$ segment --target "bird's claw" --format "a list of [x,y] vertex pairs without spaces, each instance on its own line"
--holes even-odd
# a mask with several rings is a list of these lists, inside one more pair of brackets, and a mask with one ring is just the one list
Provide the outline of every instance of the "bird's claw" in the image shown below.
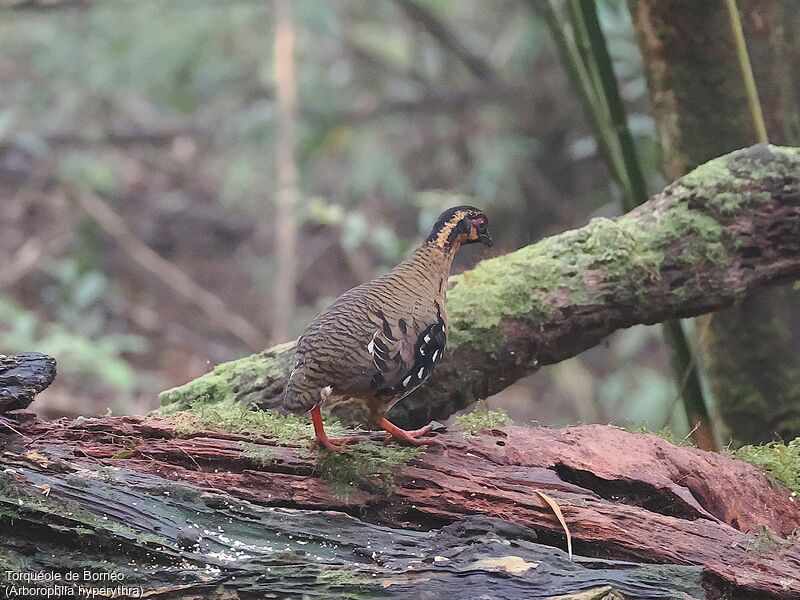
[[323,446],[329,451],[333,453],[342,453],[347,451],[346,445],[358,443],[360,440],[356,437],[332,438],[325,437],[323,438],[317,437],[312,444],[312,449],[315,449],[321,446]]
[[384,438],[383,444],[388,445],[392,440],[412,446],[439,446],[446,450],[446,445],[442,442],[440,440],[427,438],[428,439],[419,439],[415,436],[409,435],[408,437],[402,436],[398,436],[391,434],[387,434]]

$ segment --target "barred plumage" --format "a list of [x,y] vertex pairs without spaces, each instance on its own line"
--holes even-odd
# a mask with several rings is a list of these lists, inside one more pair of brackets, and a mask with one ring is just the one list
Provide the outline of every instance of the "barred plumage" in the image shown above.
[[424,382],[445,350],[446,340],[445,292],[450,269],[455,253],[463,243],[481,242],[491,246],[486,216],[474,207],[458,206],[442,213],[426,241],[405,260],[388,273],[345,292],[327,309],[313,320],[298,341],[295,364],[283,398],[282,409],[292,412],[305,412],[311,410],[318,441],[332,451],[340,451],[342,446],[325,435],[319,411],[320,404],[329,398],[354,398],[364,403],[374,422],[402,440],[415,444],[429,444],[433,441],[416,439],[424,431],[406,432],[387,421],[385,415],[390,408]]

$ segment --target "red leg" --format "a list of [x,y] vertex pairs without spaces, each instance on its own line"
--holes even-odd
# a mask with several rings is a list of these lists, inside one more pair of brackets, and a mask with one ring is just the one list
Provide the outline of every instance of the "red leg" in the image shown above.
[[344,451],[343,444],[359,442],[359,439],[355,437],[337,438],[330,438],[325,432],[319,404],[311,410],[311,415],[316,437],[312,447],[323,445],[330,451],[336,453],[340,453]]
[[398,427],[383,417],[377,424],[388,432],[390,437],[415,446],[424,445],[445,445],[441,442],[433,439],[418,439],[418,437],[430,431],[431,426],[427,426],[417,430],[409,431],[404,430]]

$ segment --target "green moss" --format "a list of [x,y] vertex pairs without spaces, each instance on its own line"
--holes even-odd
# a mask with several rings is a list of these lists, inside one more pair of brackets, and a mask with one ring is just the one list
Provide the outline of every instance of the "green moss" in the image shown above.
[[258,444],[248,443],[243,444],[242,456],[251,460],[261,466],[267,466],[271,464],[275,458],[275,450],[271,447]]
[[325,568],[317,577],[317,583],[327,588],[331,597],[340,598],[344,600],[354,600],[371,597],[377,592],[379,592],[378,585],[375,578],[369,577],[366,574],[343,569],[329,568]]
[[[729,216],[745,208],[751,208],[772,201],[772,194],[767,190],[753,188],[754,182],[766,179],[787,179],[797,170],[800,153],[797,148],[773,146],[759,146],[743,151],[736,151],[704,163],[685,175],[673,185],[689,189],[707,199],[713,209],[720,214]],[[787,194],[798,193],[797,185],[784,190]]]
[[211,372],[185,384],[162,392],[159,396],[161,407],[158,412],[162,414],[170,414],[177,411],[188,410],[198,404],[212,404],[226,402],[244,404],[241,399],[254,389],[269,391],[271,385],[276,385],[276,375],[288,374],[293,354],[292,350],[296,342],[290,342],[282,345],[275,346],[259,354],[252,355],[217,365]]
[[505,412],[485,409],[480,407],[467,414],[461,415],[455,418],[457,428],[461,431],[464,436],[472,436],[486,428],[491,428],[509,425],[512,423],[511,419]]
[[369,579],[362,574],[358,573],[354,573],[348,570],[340,569],[325,569],[318,577],[319,582],[332,587],[355,586],[371,585],[375,582]]
[[677,435],[667,426],[657,430],[651,430],[642,424],[638,426],[625,426],[624,429],[632,433],[654,435],[663,439],[677,446],[694,446],[691,436],[681,437]]
[[264,437],[274,439],[278,445],[291,445],[304,444],[303,440],[313,437],[313,430],[308,420],[296,415],[282,415],[274,411],[262,410],[249,410],[229,402],[221,402],[217,404],[198,403],[192,406],[190,411],[184,411],[172,415],[177,433],[188,436],[204,431],[214,431]]
[[505,343],[498,327],[502,319],[522,319],[535,326],[548,321],[559,310],[558,305],[588,303],[591,299],[585,280],[586,273],[592,271],[600,273],[604,279],[621,281],[632,272],[654,273],[664,254],[649,245],[641,227],[629,220],[593,219],[586,227],[557,235],[498,258],[482,261],[472,270],[451,278],[453,289],[448,293],[447,309],[451,325],[447,345],[454,348],[467,344],[476,349],[490,353],[500,351]]
[[797,541],[796,537],[792,535],[787,538],[783,538],[774,533],[770,528],[762,525],[757,527],[749,536],[748,543],[748,548],[757,554],[769,554],[789,550],[793,548]]
[[534,328],[550,321],[560,306],[572,306],[596,302],[599,284],[589,284],[589,274],[612,294],[615,285],[635,294],[645,293],[645,283],[660,277],[660,267],[669,253],[678,247],[682,260],[693,263],[702,258],[721,265],[727,261],[727,251],[722,239],[723,227],[713,216],[682,201],[652,221],[645,222],[646,215],[627,215],[617,219],[595,218],[583,228],[562,233],[498,258],[482,261],[472,270],[451,278],[453,289],[448,293],[447,309],[451,324],[448,343],[451,348],[467,345],[491,354],[502,351],[504,340],[498,327],[502,319],[522,319]]
[[695,188],[707,188],[717,186],[722,186],[733,188],[736,186],[730,185],[732,175],[725,157],[720,157],[713,160],[703,163],[679,179],[677,183],[681,186]]
[[0,547],[0,573],[11,572],[17,573],[27,571],[26,564],[22,556],[8,548]]
[[77,502],[40,493],[19,482],[11,474],[0,474],[0,502],[5,501],[0,508],[0,516],[4,516],[14,520],[30,512],[39,513],[45,513],[72,519],[81,523],[79,534],[85,534],[87,529],[98,529],[133,537],[137,534],[133,529],[124,524],[94,515]]
[[760,446],[744,446],[733,453],[735,458],[752,464],[762,470],[776,483],[790,491],[793,497],[800,495],[800,437],[786,444],[778,442],[773,442]]
[[377,493],[388,494],[393,486],[395,473],[404,465],[419,455],[419,448],[363,442],[347,446],[347,452],[340,453],[320,452],[317,462],[317,469],[321,477],[329,481],[335,494],[345,498],[358,489]]

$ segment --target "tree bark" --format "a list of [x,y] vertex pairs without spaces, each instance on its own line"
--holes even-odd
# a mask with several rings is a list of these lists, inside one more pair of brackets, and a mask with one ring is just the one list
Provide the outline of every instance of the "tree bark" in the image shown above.
[[[712,0],[700,3],[689,0],[630,0],[629,4],[638,33],[663,153],[664,172],[669,180],[677,178],[712,157],[753,142],[756,138],[724,0]],[[712,316],[704,342],[708,376],[720,410],[735,439],[747,442],[764,442],[776,434],[791,439],[800,435],[800,391],[795,384],[800,373],[800,344],[789,333],[794,315],[787,320],[783,303],[788,301],[796,313],[800,294],[787,287],[739,299],[735,305]],[[797,23],[800,7],[794,2],[761,2],[745,0],[740,3],[771,140],[792,144],[800,141],[796,134],[798,92],[793,82],[800,63],[797,59],[798,44],[788,33]]]
[[[584,426],[559,429],[496,426],[469,438],[455,432],[439,436],[447,449],[410,450],[383,446],[376,434],[362,433],[364,440],[344,456],[308,450],[312,429],[307,423],[287,442],[284,423],[276,422],[242,434],[205,430],[195,414],[185,413],[168,418],[110,417],[40,423],[29,415],[15,424],[21,435],[4,435],[0,466],[0,573],[7,593],[13,583],[10,573],[80,573],[80,579],[66,584],[91,586],[84,572],[118,574],[110,588],[124,586],[158,597],[306,597],[317,594],[324,597],[437,598],[457,588],[463,597],[550,598],[566,593],[571,598],[800,598],[800,547],[788,537],[800,521],[800,509],[785,490],[777,489],[754,467],[718,454],[676,446],[656,436],[630,433],[610,426]],[[567,560],[564,531],[540,491],[557,503],[574,540],[575,561]]]
[[56,377],[56,362],[52,357],[36,352],[32,352],[12,356],[0,355],[0,414],[14,410],[27,408],[37,394],[48,387]]
[[[393,418],[408,426],[447,416],[477,400],[497,392],[544,364],[556,363],[589,348],[617,329],[696,315],[726,307],[767,286],[800,276],[800,150],[760,145],[719,157],[672,184],[645,204],[618,219],[594,219],[584,227],[557,235],[502,257],[481,262],[475,269],[451,278],[452,288],[448,294],[449,337],[447,353],[428,383],[393,409]],[[224,401],[279,409],[282,390],[293,363],[293,342],[215,368],[211,373],[160,395],[164,412]],[[364,418],[341,405],[337,416],[348,422]]]

